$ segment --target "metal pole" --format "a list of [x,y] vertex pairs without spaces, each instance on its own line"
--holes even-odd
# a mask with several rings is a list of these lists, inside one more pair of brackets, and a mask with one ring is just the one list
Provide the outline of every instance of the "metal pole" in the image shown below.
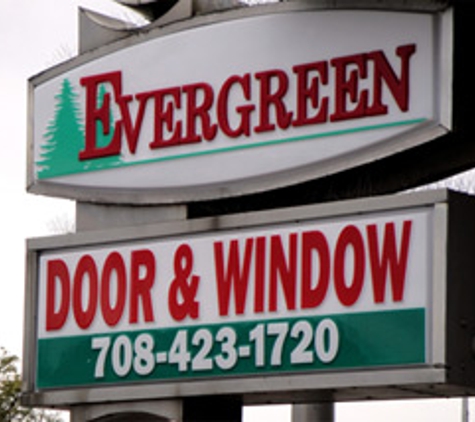
[[469,401],[468,397],[463,397],[462,400],[462,422],[469,422]]
[[320,402],[322,403],[302,404],[297,404],[293,405],[292,410],[292,422],[334,422],[334,402]]

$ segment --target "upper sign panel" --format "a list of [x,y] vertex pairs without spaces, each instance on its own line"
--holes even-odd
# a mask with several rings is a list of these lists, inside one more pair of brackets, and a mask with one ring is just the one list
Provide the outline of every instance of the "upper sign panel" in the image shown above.
[[180,31],[146,35],[77,59],[31,80],[33,120],[30,130],[29,189],[34,192],[77,199],[132,203],[161,203],[182,202],[246,194],[310,180],[389,155],[429,140],[448,130],[449,113],[439,107],[446,103],[450,61],[442,53],[447,34],[446,16],[421,13],[328,10],[256,16],[191,27]]

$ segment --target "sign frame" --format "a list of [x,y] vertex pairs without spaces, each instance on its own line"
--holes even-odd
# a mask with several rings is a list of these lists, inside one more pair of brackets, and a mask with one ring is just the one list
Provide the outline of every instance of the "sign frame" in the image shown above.
[[318,165],[308,164],[275,172],[263,177],[247,176],[241,180],[229,180],[225,184],[216,182],[207,185],[154,188],[118,188],[70,185],[38,179],[35,175],[33,145],[34,131],[32,113],[34,100],[33,93],[36,88],[54,78],[79,66],[93,62],[103,57],[139,43],[166,36],[225,22],[234,22],[264,16],[277,16],[289,13],[303,13],[316,10],[340,12],[344,8],[340,6],[328,7],[306,5],[293,3],[240,9],[209,16],[195,18],[162,28],[155,28],[135,39],[127,38],[87,53],[43,73],[30,80],[30,112],[27,183],[27,190],[34,193],[94,202],[133,204],[168,204],[237,197],[300,184],[334,174],[385,158],[434,140],[450,133],[452,123],[451,91],[452,69],[452,42],[453,32],[452,11],[446,4],[431,8],[424,4],[418,7],[404,8],[395,1],[394,6],[377,11],[404,12],[419,12],[432,15],[437,22],[437,39],[433,40],[436,46],[436,71],[439,90],[434,93],[435,105],[434,122],[425,126],[421,125],[415,133],[400,135],[398,142],[390,142],[375,146],[363,148],[355,154],[344,154],[339,158],[323,162]]
[[[138,400],[186,398],[201,395],[241,395],[247,404],[312,401],[317,397],[341,401],[357,400],[369,397],[379,399],[462,395],[475,393],[475,361],[472,356],[472,334],[475,330],[475,316],[471,310],[470,298],[475,294],[475,265],[471,257],[475,249],[475,201],[471,198],[443,190],[338,202],[329,204],[219,217],[113,230],[88,232],[28,240],[25,321],[25,343],[23,403],[37,406],[68,406],[80,403],[96,403],[129,400],[131,396]],[[429,289],[431,308],[428,318],[430,354],[427,359],[430,363],[413,367],[402,367],[287,374],[283,376],[242,376],[223,379],[214,379],[156,382],[141,384],[52,389],[38,389],[35,380],[36,367],[38,302],[38,260],[41,253],[93,246],[113,244],[119,242],[166,238],[174,236],[257,228],[272,225],[383,212],[397,212],[422,207],[432,210],[432,224],[431,277]]]

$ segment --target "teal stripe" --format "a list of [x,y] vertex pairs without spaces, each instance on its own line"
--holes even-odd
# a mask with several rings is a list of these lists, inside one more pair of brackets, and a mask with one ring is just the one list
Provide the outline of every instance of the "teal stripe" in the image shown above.
[[[239,151],[265,147],[283,144],[292,143],[331,137],[349,135],[357,133],[388,129],[391,128],[419,124],[425,122],[425,117],[416,119],[406,120],[382,124],[359,127],[342,130],[323,132],[300,136],[254,143],[248,143],[218,149],[198,151],[196,152],[159,157],[145,160],[129,162],[122,162],[106,167],[100,170],[105,170],[115,168],[119,168],[178,160]],[[92,169],[76,170],[55,175],[55,177],[71,174],[86,173],[99,170],[92,168]],[[52,178],[42,176],[38,174],[39,179]]]
[[403,126],[421,123],[425,121],[425,119],[415,119],[413,120],[401,121],[378,125],[374,125],[349,129],[312,134],[303,136],[280,139],[257,143],[248,143],[220,149],[207,151],[201,151],[190,153],[156,158],[148,160],[144,160],[131,163],[123,163],[122,167],[140,164],[148,164],[158,162],[162,162],[195,157],[217,154],[233,152],[244,150],[297,142],[330,137],[341,136],[356,133],[363,132],[386,129],[394,127]]

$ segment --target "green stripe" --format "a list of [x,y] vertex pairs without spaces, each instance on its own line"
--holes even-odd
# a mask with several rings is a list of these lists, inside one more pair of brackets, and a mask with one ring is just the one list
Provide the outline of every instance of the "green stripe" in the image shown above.
[[[178,380],[195,379],[204,377],[219,378],[238,376],[257,376],[277,374],[313,372],[348,369],[416,365],[425,363],[425,309],[410,309],[408,310],[376,312],[262,321],[242,322],[204,326],[197,326],[151,330],[144,331],[154,338],[153,357],[158,352],[169,352],[179,330],[187,331],[187,352],[191,352],[191,358],[195,358],[203,343],[198,343],[195,347],[191,341],[197,331],[204,328],[214,340],[214,345],[207,356],[213,361],[213,369],[192,371],[190,361],[186,371],[180,371],[177,364],[162,364],[155,366],[154,370],[146,375],[139,375],[132,370],[125,376],[118,376],[113,369],[110,349],[106,359],[104,377],[95,380],[94,374],[100,350],[92,350],[91,344],[94,337],[109,337],[112,345],[121,334],[126,336],[131,345],[143,331],[101,335],[43,339],[38,342],[37,387],[41,389],[104,384],[119,384],[142,381]],[[299,321],[305,321],[312,326],[312,333],[325,317],[334,322],[338,328],[339,336],[339,347],[337,355],[331,362],[325,363],[317,358],[313,338],[308,350],[312,351],[313,363],[292,363],[290,358],[302,336],[292,337],[290,329]],[[282,362],[276,366],[271,365],[272,352],[275,344],[276,335],[266,335],[264,344],[265,352],[265,366],[256,366],[255,343],[250,340],[250,333],[260,324],[275,324],[287,323],[289,328],[281,354]],[[222,343],[216,340],[216,335],[224,326],[232,328],[237,335],[236,350],[243,346],[250,346],[251,356],[239,358],[231,369],[221,369],[216,363],[216,356],[223,356]],[[325,337],[326,345],[329,338]]]
[[290,138],[280,139],[256,143],[248,143],[220,149],[208,151],[201,151],[190,153],[157,158],[148,160],[139,161],[131,163],[124,163],[123,166],[128,166],[138,164],[148,164],[156,162],[161,162],[202,156],[216,154],[232,152],[250,149],[297,142],[322,138],[341,136],[355,133],[386,129],[394,127],[416,124],[424,122],[426,119],[416,119],[410,120],[367,126],[342,130],[325,132]]
[[[348,135],[356,133],[380,130],[403,126],[418,124],[425,122],[426,118],[419,118],[417,119],[406,120],[375,125],[371,125],[341,130],[316,133],[302,136],[279,139],[262,142],[240,144],[234,146],[210,150],[204,150],[190,153],[173,155],[138,161],[128,162],[121,162],[109,167],[104,167],[102,170],[127,167],[138,165],[157,163],[204,156],[218,154],[227,153],[251,149],[277,145],[338,136]],[[90,168],[92,169],[76,170],[55,175],[56,177],[68,174],[89,173],[87,172],[97,171],[97,168]],[[39,172],[38,179],[49,178],[43,176]]]

